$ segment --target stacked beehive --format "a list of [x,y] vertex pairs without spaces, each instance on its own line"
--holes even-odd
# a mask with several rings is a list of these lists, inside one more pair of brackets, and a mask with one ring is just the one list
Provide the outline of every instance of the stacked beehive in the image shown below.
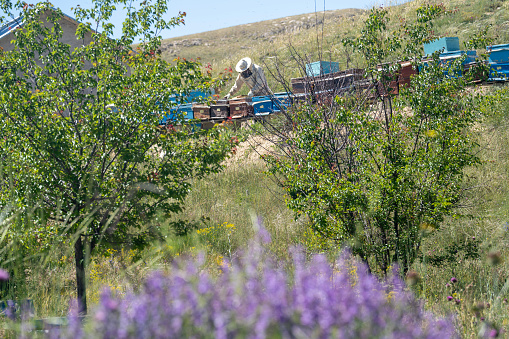
[[291,79],[292,92],[297,95],[295,98],[296,100],[309,99],[320,104],[330,104],[335,96],[339,95],[352,89],[355,83],[363,78],[364,70],[360,69],[350,69],[343,71],[339,71],[339,63],[335,62],[318,61],[306,65],[306,76],[298,78]]
[[489,79],[493,81],[507,81],[509,78],[509,44],[503,44],[499,45],[488,46],[487,49],[489,56],[490,72]]

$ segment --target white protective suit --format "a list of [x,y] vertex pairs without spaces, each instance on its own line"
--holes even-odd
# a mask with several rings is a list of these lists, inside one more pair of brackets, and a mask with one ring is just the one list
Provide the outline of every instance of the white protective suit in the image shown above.
[[241,88],[244,83],[251,89],[248,95],[250,97],[256,96],[271,95],[271,92],[268,86],[262,67],[252,63],[249,68],[252,74],[248,77],[244,78],[242,73],[239,73],[234,85],[232,87],[227,96],[228,98],[235,95]]

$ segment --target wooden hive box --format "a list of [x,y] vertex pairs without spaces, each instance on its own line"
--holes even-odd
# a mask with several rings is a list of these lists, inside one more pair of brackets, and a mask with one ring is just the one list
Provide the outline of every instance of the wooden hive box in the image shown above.
[[408,87],[410,86],[411,78],[413,75],[419,74],[417,70],[413,68],[411,62],[405,62],[401,64],[401,68],[399,73],[398,84],[399,87]]
[[216,104],[212,104],[210,107],[210,117],[213,119],[223,119],[228,118],[229,114],[229,105],[225,103],[220,102],[216,102]]
[[291,81],[292,92],[296,94],[299,94],[310,93],[314,91],[315,81],[311,78],[306,77],[302,77],[300,78],[292,78]]
[[324,91],[336,90],[352,86],[354,82],[363,79],[364,75],[364,70],[360,69],[346,69],[348,70],[339,71],[314,77],[291,78],[292,93],[296,94],[313,93]]
[[193,104],[192,109],[193,107],[194,119],[206,120],[209,120],[210,118],[210,106],[209,106],[202,104]]
[[230,117],[235,119],[240,118],[249,117],[247,116],[253,115],[253,107],[250,103],[246,102],[237,102],[231,103],[230,101]]

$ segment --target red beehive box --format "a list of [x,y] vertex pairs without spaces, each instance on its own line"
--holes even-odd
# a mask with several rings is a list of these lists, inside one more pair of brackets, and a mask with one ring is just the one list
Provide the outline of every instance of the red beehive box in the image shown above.
[[410,82],[411,76],[415,75],[418,73],[416,69],[412,66],[411,62],[403,62],[405,63],[401,63],[401,67],[399,75],[398,84],[401,87],[406,87],[410,86]]
[[[400,72],[397,71],[393,73],[387,72],[389,71],[384,71],[383,80],[377,83],[377,89],[382,96],[387,96],[389,93],[395,95],[399,95],[399,86],[398,81],[400,77]],[[378,65],[378,70],[380,73],[383,69],[383,66],[388,64]]]

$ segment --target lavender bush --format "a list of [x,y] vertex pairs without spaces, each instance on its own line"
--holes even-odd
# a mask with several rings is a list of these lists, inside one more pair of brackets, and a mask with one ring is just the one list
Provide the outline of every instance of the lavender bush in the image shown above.
[[254,244],[240,257],[223,265],[221,274],[217,275],[201,269],[204,260],[181,262],[168,277],[157,271],[147,280],[140,293],[121,299],[114,297],[107,289],[103,294],[99,305],[85,331],[73,324],[61,336],[71,338],[284,338],[448,338],[456,337],[453,324],[450,320],[438,319],[423,311],[419,302],[408,292],[404,290],[404,284],[396,277],[383,284],[366,272],[366,267],[345,253],[332,266],[322,255],[316,255],[308,261],[300,250],[293,250],[293,263],[290,270],[273,259],[263,245]]

